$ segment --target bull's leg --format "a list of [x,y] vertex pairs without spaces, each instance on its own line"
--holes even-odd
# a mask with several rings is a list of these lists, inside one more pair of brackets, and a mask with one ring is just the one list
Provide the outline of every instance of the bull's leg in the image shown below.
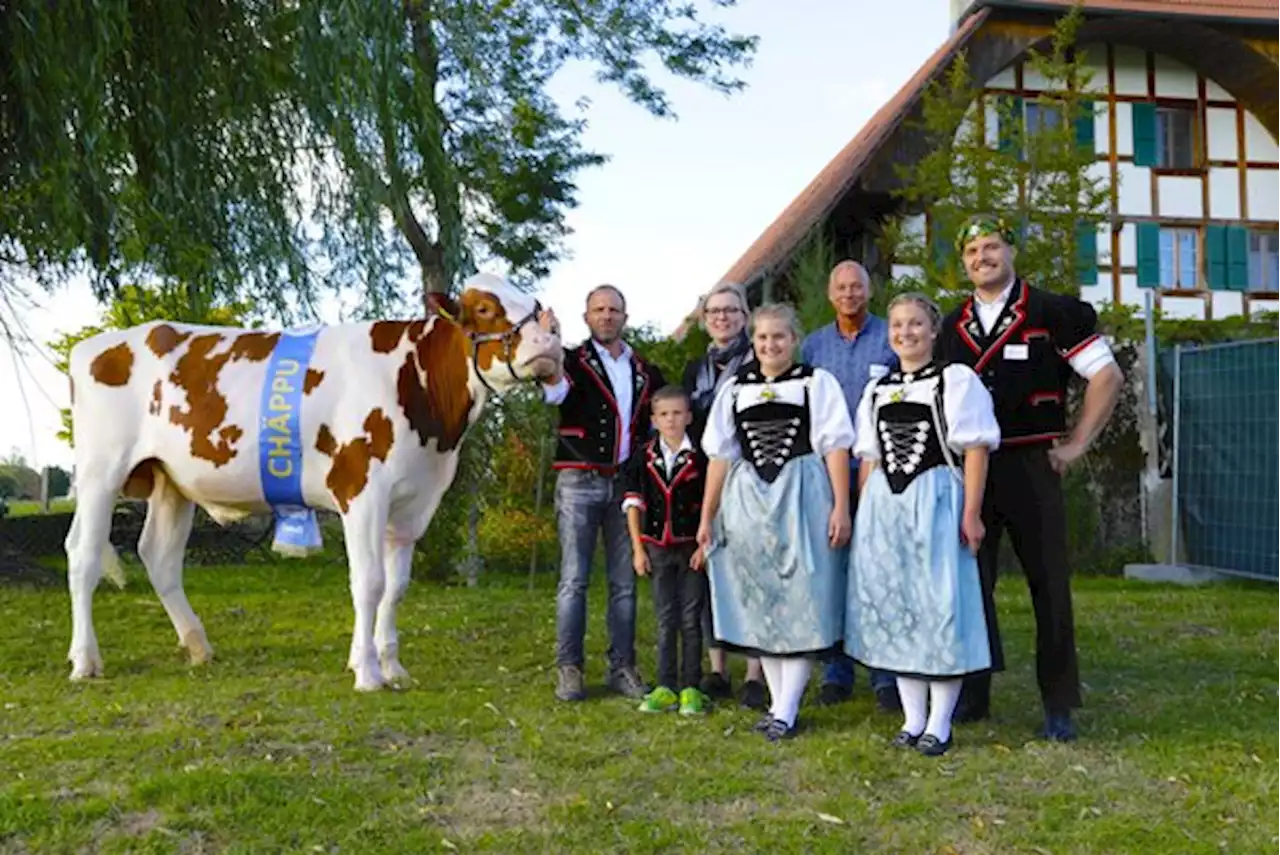
[[195,505],[181,494],[161,471],[157,471],[153,490],[149,500],[147,516],[137,548],[154,588],[171,620],[181,645],[187,649],[192,665],[204,664],[212,659],[213,652],[201,622],[190,605],[183,586],[183,565],[185,549],[193,524]]
[[385,679],[392,683],[408,683],[411,677],[400,663],[398,656],[398,635],[396,627],[396,612],[410,581],[413,550],[415,541],[399,538],[390,533],[386,539],[384,560],[385,566],[384,582],[385,588],[377,609],[375,635],[379,661]]
[[112,483],[107,491],[103,479],[79,477],[77,502],[71,526],[64,544],[68,559],[68,582],[72,615],[72,634],[68,655],[72,668],[70,679],[79,680],[103,675],[104,670],[93,623],[92,610],[93,595],[102,574],[104,553],[111,548],[109,542],[112,512],[118,484]]
[[385,682],[378,660],[374,639],[375,614],[385,590],[383,558],[387,511],[375,499],[376,491],[367,488],[343,516],[344,533],[350,568],[350,583],[354,612],[354,624],[348,667],[355,672],[355,687],[357,691],[377,691]]

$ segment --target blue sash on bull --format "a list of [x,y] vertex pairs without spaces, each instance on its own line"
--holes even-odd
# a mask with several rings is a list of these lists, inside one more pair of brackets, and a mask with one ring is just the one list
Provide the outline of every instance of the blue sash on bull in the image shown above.
[[272,507],[275,518],[274,550],[285,555],[301,557],[322,548],[321,534],[315,512],[306,505],[302,495],[302,449],[300,412],[306,374],[319,329],[283,333],[273,351],[267,370],[262,393],[259,438],[260,477],[266,502]]

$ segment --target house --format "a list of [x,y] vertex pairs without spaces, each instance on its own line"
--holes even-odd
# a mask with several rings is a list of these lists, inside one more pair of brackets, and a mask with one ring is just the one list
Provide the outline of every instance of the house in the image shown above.
[[[1111,176],[1110,217],[1096,235],[1097,269],[1085,269],[1080,295],[1095,304],[1109,301],[1142,307],[1147,291],[1167,317],[1217,318],[1280,308],[1280,156],[1277,149],[1278,14],[1275,0],[1086,0],[1076,47],[1094,73],[1089,92],[1097,108],[1092,135],[1098,168]],[[743,253],[722,278],[746,284],[751,293],[771,297],[789,294],[789,278],[798,249],[814,228],[825,227],[841,257],[858,258],[876,275],[889,275],[894,259],[880,257],[874,238],[878,223],[891,216],[921,217],[924,212],[903,210],[893,191],[898,182],[892,165],[920,159],[925,142],[911,121],[919,116],[923,90],[944,75],[962,50],[985,101],[1011,97],[1031,111],[1044,83],[1025,60],[1028,48],[1042,49],[1055,21],[1073,5],[1065,0],[952,0],[953,34]]]

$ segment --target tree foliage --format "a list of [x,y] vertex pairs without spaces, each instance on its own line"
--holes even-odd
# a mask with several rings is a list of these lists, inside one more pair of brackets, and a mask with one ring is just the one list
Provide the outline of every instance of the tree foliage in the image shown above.
[[[400,304],[408,272],[416,266],[427,289],[446,290],[475,265],[492,261],[507,265],[521,282],[537,278],[563,253],[566,212],[577,203],[576,175],[606,159],[583,146],[584,115],[566,114],[547,89],[567,67],[586,67],[655,117],[675,115],[655,71],[731,94],[745,85],[731,72],[750,63],[757,41],[706,21],[696,5],[655,0],[405,0],[396,4],[313,0],[303,3],[175,3],[164,0],[104,0],[91,4],[15,0],[0,9],[0,276],[31,274],[47,285],[88,270],[101,297],[128,280],[176,282],[227,301],[246,298],[286,320],[309,308],[322,288],[358,288],[366,315]],[[710,0],[713,7],[734,6],[734,0]]]
[[[943,79],[931,83],[922,97],[922,117],[916,124],[927,140],[926,154],[918,163],[896,167],[903,184],[895,193],[908,212],[928,212],[928,230],[922,231],[903,219],[887,224],[881,241],[897,263],[920,271],[888,283],[888,291],[925,290],[949,308],[971,289],[952,243],[960,224],[973,213],[1000,212],[1017,232],[1017,270],[1039,286],[1060,293],[1078,293],[1081,276],[1080,233],[1104,223],[1111,186],[1109,179],[1089,171],[1097,159],[1092,143],[1080,144],[1077,122],[1092,122],[1092,104],[1087,95],[1093,72],[1074,48],[1083,12],[1075,7],[1056,22],[1046,53],[1033,49],[1026,55],[1029,66],[1045,79],[1044,93],[1025,102],[983,95],[981,85],[972,79],[965,55],[959,55]],[[1027,122],[1032,107],[1039,121]]]

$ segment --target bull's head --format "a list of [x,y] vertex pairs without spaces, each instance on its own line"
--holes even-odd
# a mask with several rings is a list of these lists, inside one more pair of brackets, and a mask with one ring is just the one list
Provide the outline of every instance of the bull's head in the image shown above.
[[428,296],[428,305],[433,309],[454,319],[468,337],[471,362],[480,381],[493,392],[505,392],[521,381],[546,379],[560,373],[563,361],[563,347],[558,335],[543,329],[538,322],[542,307],[535,298],[517,289],[503,278],[492,274],[480,273],[467,279],[456,301],[433,294]]

